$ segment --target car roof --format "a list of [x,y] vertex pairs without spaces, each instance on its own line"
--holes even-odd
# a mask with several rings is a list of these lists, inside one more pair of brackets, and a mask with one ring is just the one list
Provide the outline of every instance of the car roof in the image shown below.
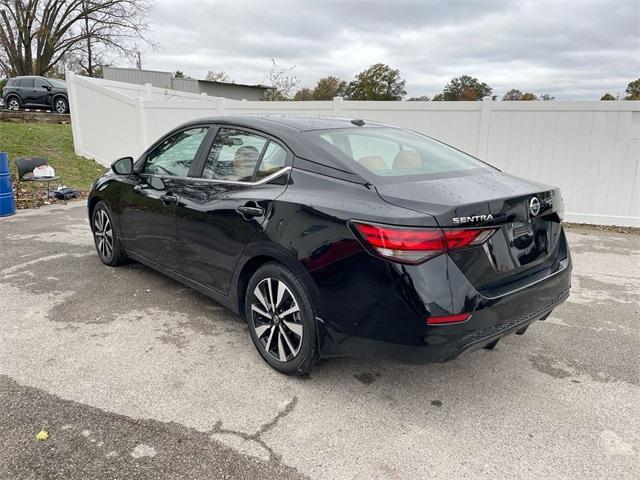
[[263,127],[278,128],[280,125],[300,132],[307,131],[346,128],[354,128],[360,125],[353,122],[363,122],[360,128],[372,127],[389,126],[378,122],[365,121],[357,119],[325,116],[278,114],[250,114],[228,115],[205,118],[188,123],[201,123],[205,122],[231,124],[250,128]]

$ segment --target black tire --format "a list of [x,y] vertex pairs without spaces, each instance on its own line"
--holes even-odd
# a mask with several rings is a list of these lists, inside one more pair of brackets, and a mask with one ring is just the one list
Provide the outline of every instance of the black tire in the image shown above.
[[19,97],[18,97],[14,95],[8,97],[6,103],[6,107],[10,110],[16,110],[14,111],[20,110],[21,106],[21,103]]
[[[316,334],[315,311],[310,297],[305,287],[290,270],[278,263],[268,263],[259,268],[248,282],[245,297],[245,316],[253,343],[264,360],[275,370],[286,375],[300,375],[309,373],[318,362],[319,356]],[[272,291],[280,288],[280,282],[285,288],[280,296],[278,290],[272,293],[272,302],[268,297],[268,287],[271,283]],[[266,304],[258,298],[255,292],[260,284],[259,292],[264,291]],[[253,309],[254,305],[271,317],[264,316]],[[298,311],[288,314],[287,311],[294,310],[297,305]],[[276,303],[275,316],[271,306]],[[280,319],[279,314],[287,314]]]
[[113,216],[109,208],[105,202],[100,201],[95,207],[92,213],[91,224],[91,228],[97,252],[101,261],[106,265],[111,266],[117,266],[127,262],[127,257],[123,250],[115,229],[113,221]]
[[68,112],[69,110],[68,106],[68,102],[66,98],[60,96],[55,98],[54,97],[53,105],[53,109],[56,113],[63,114]]

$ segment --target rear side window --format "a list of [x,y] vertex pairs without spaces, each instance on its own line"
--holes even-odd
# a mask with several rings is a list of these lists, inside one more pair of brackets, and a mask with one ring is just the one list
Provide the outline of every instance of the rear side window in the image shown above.
[[35,79],[31,78],[24,78],[20,79],[20,87],[27,88],[34,88],[35,84]]
[[437,176],[483,169],[490,170],[489,166],[471,156],[423,135],[401,129],[381,127],[355,128],[306,132],[317,144],[331,154],[347,163],[354,162],[378,177],[416,176],[421,177],[432,175]]
[[282,169],[286,163],[287,153],[285,149],[271,140],[266,149],[257,171],[255,180],[259,180],[268,176]]
[[19,79],[12,78],[14,79],[8,79],[7,86],[9,86],[14,87],[19,85]]
[[233,181],[244,181],[248,182],[252,180],[254,172],[267,143],[267,139],[258,135],[234,129],[221,128],[218,132],[213,145],[207,157],[202,177],[206,179],[211,179]]

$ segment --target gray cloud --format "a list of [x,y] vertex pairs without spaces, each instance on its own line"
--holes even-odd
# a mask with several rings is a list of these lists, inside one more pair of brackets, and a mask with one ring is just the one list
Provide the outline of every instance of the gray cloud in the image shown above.
[[630,80],[640,77],[640,0],[512,1],[501,0],[409,1],[171,1],[159,0],[151,15],[152,38],[162,46],[158,51],[143,50],[143,67],[164,70],[182,70],[195,77],[203,77],[209,69],[225,71],[239,83],[262,83],[274,57],[281,66],[294,66],[302,86],[313,86],[318,78],[331,74],[347,79],[373,63],[381,61],[399,69],[406,81],[409,95],[434,95],[453,75],[470,74],[491,85],[499,95],[512,88],[539,93],[548,92],[560,100],[597,99],[605,92],[622,93]]

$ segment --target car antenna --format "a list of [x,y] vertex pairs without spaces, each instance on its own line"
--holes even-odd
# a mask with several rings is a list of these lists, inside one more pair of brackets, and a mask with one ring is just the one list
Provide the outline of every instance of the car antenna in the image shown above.
[[365,124],[364,120],[360,119],[354,119],[350,121],[352,122],[351,123],[355,125],[360,127],[365,125]]

